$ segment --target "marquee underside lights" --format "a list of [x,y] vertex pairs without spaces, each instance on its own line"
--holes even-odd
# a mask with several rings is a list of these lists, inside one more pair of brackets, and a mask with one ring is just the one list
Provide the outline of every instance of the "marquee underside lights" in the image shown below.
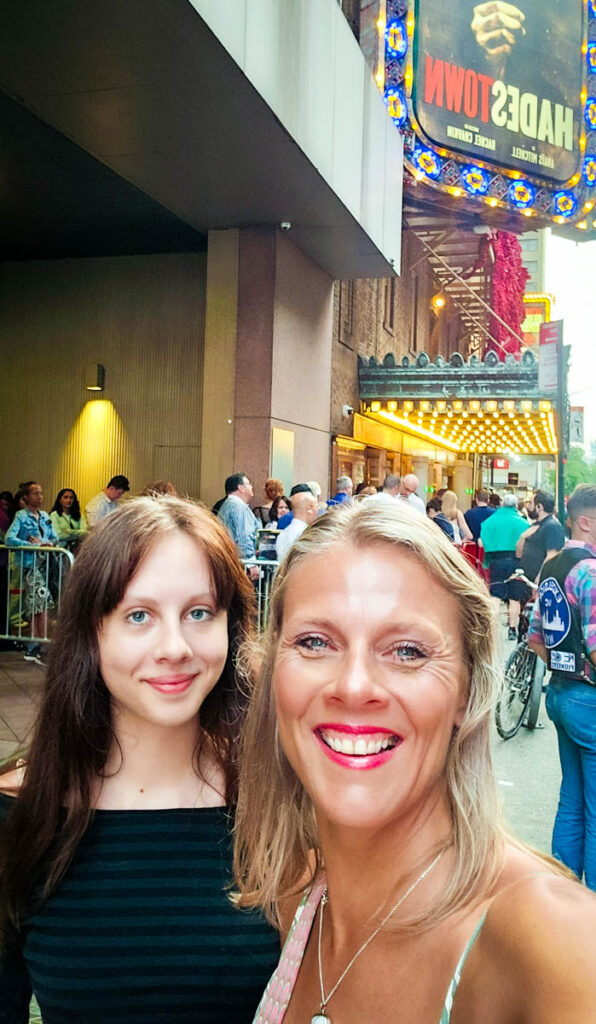
[[[447,27],[441,0],[386,0],[386,17],[378,20],[380,50],[384,53],[384,66],[377,79],[384,89],[385,100],[396,127],[403,133],[405,162],[414,179],[467,203],[482,203],[494,209],[587,230],[584,211],[596,198],[596,0],[544,0],[528,9],[515,64],[513,56],[498,70],[472,31],[468,5],[452,6]],[[549,51],[539,42],[548,24]],[[531,34],[537,41],[534,50],[527,51]],[[575,46],[576,60],[568,47]]]
[[547,400],[501,399],[481,399],[461,400],[419,400],[397,399],[368,401],[364,410],[367,416],[432,441],[453,452],[487,454],[528,454],[549,456],[557,452],[556,426],[551,402]]

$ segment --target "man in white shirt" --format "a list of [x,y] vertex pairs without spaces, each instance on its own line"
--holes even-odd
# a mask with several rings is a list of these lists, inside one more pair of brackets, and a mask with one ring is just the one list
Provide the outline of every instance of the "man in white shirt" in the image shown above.
[[117,509],[119,500],[121,499],[124,493],[130,490],[129,481],[124,475],[116,475],[110,481],[106,487],[100,493],[90,500],[86,507],[86,515],[88,526],[91,528],[99,524],[100,521]]
[[400,477],[396,474],[389,474],[385,477],[382,490],[374,494],[369,495],[363,500],[367,503],[372,502],[377,502],[391,504],[397,499],[400,489]]
[[292,497],[292,506],[293,518],[290,524],[278,535],[276,544],[278,561],[282,561],[289,549],[307,527],[318,517],[318,502],[310,492],[299,492]]
[[415,475],[410,473],[405,475],[401,481],[399,499],[406,501],[414,508],[426,516],[426,509],[424,501],[416,494],[419,484],[419,480]]

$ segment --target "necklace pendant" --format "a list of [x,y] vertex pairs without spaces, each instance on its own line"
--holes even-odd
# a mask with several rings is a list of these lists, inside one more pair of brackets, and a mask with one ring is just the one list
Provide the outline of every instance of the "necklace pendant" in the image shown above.
[[311,1024],[331,1024],[331,1021],[329,1017],[322,1013],[313,1015],[311,1020]]

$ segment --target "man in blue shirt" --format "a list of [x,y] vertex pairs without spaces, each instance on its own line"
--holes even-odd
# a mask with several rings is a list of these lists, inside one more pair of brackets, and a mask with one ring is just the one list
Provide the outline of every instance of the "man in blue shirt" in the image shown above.
[[342,476],[337,479],[336,489],[337,487],[336,493],[332,498],[328,499],[327,504],[330,507],[351,501],[353,489],[353,480],[348,476]]
[[465,512],[464,517],[467,524],[472,534],[473,541],[478,545],[482,523],[490,516],[494,513],[495,509],[488,506],[489,495],[487,491],[483,490],[479,490],[476,495],[476,503],[474,507]]
[[217,514],[220,519],[226,527],[237,547],[240,555],[243,559],[251,559],[255,557],[255,547],[258,522],[249,505],[253,497],[253,487],[247,476],[243,473],[235,473],[228,477],[225,482],[226,497]]

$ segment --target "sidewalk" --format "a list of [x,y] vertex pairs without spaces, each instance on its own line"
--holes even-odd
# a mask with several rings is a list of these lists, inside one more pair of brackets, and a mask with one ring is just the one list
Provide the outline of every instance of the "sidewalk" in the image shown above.
[[22,651],[0,651],[0,763],[8,759],[26,744],[34,721],[44,676],[44,669],[36,664],[24,661]]

